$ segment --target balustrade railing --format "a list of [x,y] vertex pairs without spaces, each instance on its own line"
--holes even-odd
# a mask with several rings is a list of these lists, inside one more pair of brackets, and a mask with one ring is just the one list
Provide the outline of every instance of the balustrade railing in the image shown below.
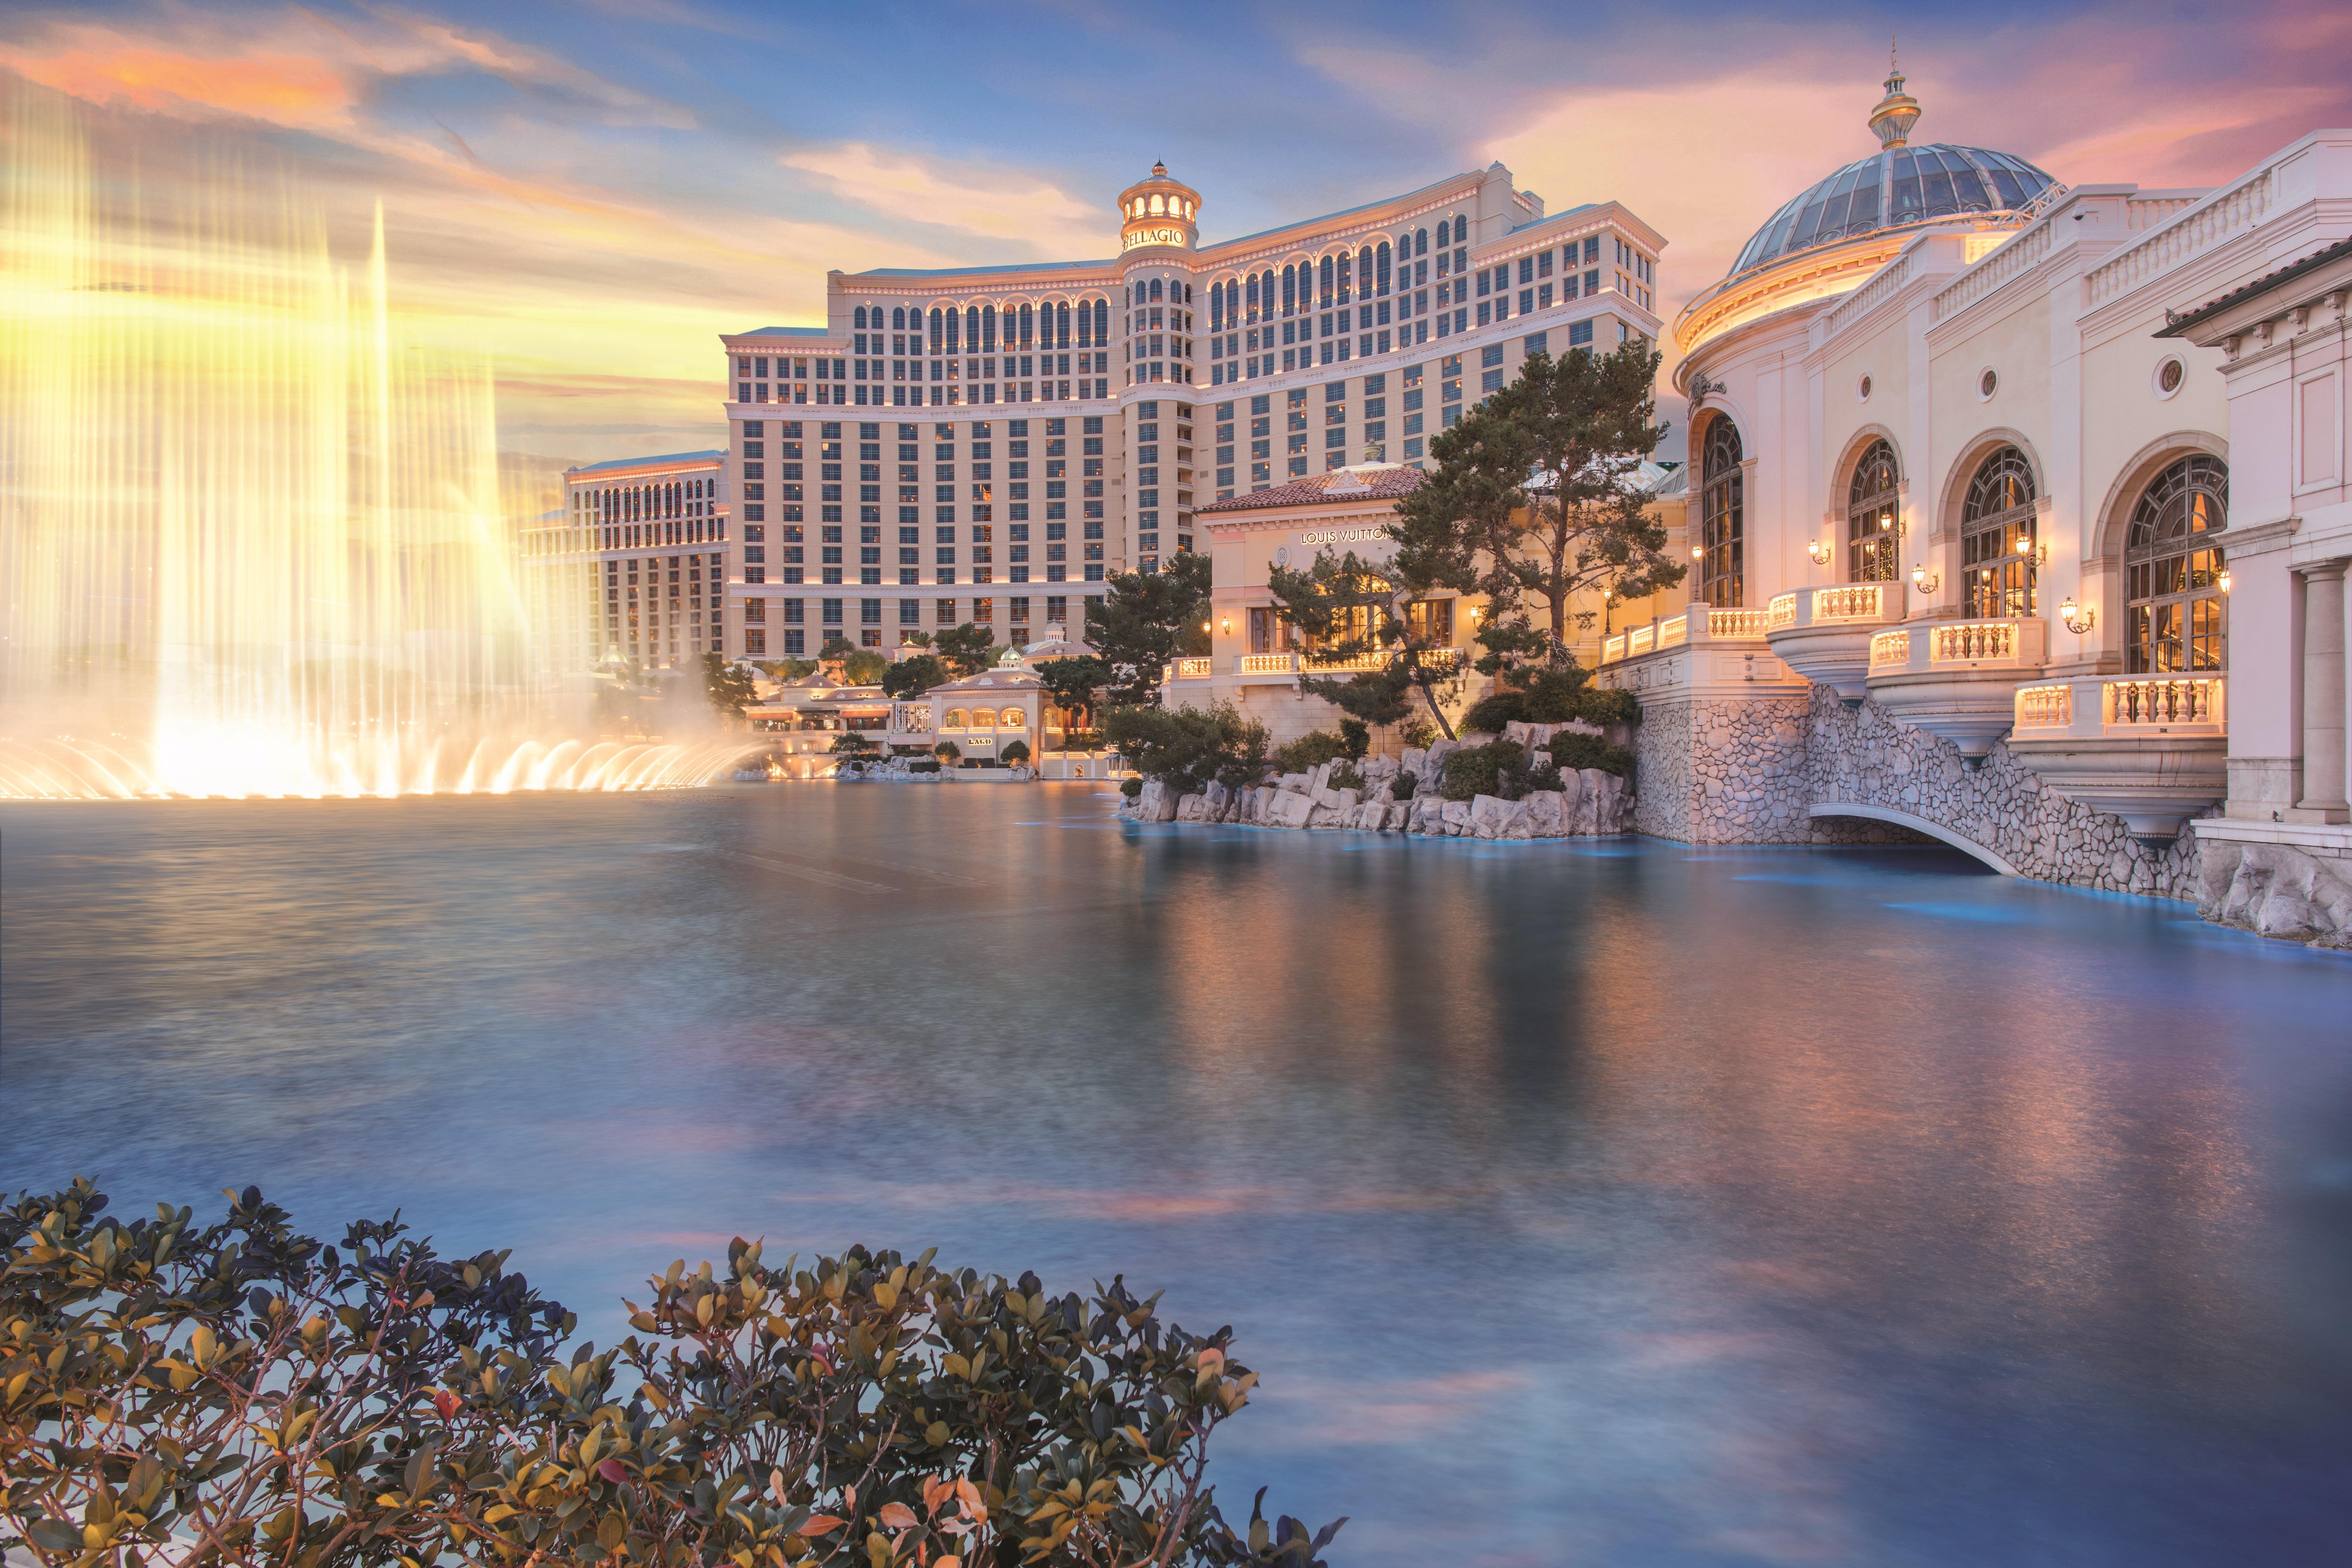
[[1812,619],[1817,624],[1829,621],[1886,619],[1890,584],[1867,583],[1813,589]]
[[2108,679],[2093,677],[2064,683],[2045,683],[2019,687],[2014,699],[2014,729],[2021,734],[2063,730],[2084,735],[2140,736],[2183,732],[2226,733],[2226,679],[2218,675],[2174,678]]
[[2102,722],[2110,726],[2218,725],[2224,723],[2224,679],[2219,677],[2108,680],[2102,683]]
[[2018,638],[2017,623],[2011,621],[1969,621],[1935,626],[1931,630],[1930,664],[1964,663],[2011,660],[2017,657]]
[[1655,628],[1645,626],[1633,629],[1629,635],[1626,647],[1627,658],[1638,657],[1653,650],[1656,635]]
[[1660,622],[1656,627],[1655,647],[1661,648],[1682,644],[1686,640],[1688,630],[1688,613],[1686,615]]
[[2073,692],[2070,685],[2022,686],[2015,693],[2014,728],[2019,731],[2034,729],[2068,727],[2073,723]]
[[1778,595],[1769,601],[1767,613],[1768,627],[1775,629],[1794,624],[1798,596],[1793,593],[1786,593]]
[[1177,679],[1195,679],[1210,677],[1213,672],[1213,658],[1205,657],[1179,658],[1175,662],[1175,671]]
[[1907,665],[1910,658],[1911,635],[1904,630],[1877,633],[1872,639],[1870,648],[1870,667],[1874,671]]
[[1617,662],[1626,657],[1627,637],[1625,634],[1616,634],[1606,638],[1602,644],[1602,663]]
[[1765,636],[1767,617],[1765,611],[1744,609],[1710,609],[1707,615],[1708,637],[1718,639],[1758,639]]
[[1296,672],[1297,657],[1293,652],[1242,655],[1240,658],[1239,674],[1285,674]]

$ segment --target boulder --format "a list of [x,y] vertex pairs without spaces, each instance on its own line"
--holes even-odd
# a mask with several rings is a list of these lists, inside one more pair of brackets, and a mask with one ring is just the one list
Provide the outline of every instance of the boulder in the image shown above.
[[1334,809],[1351,808],[1361,803],[1361,793],[1353,788],[1333,789],[1326,787],[1316,791],[1314,797],[1318,806]]
[[2200,868],[2199,910],[2205,918],[2267,936],[2331,947],[2352,947],[2352,868],[2280,845],[2216,843],[2207,847]]
[[1309,774],[1301,773],[1281,774],[1276,784],[1279,789],[1286,792],[1307,793]]
[[1427,750],[1421,748],[1407,748],[1402,752],[1399,762],[1399,772],[1413,773],[1418,779],[1427,773]]
[[1270,801],[1265,803],[1261,819],[1266,826],[1295,828],[1303,828],[1308,826],[1309,816],[1315,808],[1311,798],[1300,793],[1286,790],[1275,792]]
[[1525,801],[1525,815],[1529,837],[1558,837],[1565,833],[1565,792],[1537,791],[1529,793]]
[[1446,800],[1440,803],[1440,817],[1444,834],[1449,837],[1467,836],[1472,830],[1472,802]]
[[1473,834],[1480,839],[1524,838],[1528,836],[1525,824],[1525,811],[1522,804],[1482,794],[1475,796],[1471,804],[1471,824]]
[[1146,780],[1134,804],[1134,820],[1153,824],[1175,819],[1179,804],[1172,791],[1158,780]]

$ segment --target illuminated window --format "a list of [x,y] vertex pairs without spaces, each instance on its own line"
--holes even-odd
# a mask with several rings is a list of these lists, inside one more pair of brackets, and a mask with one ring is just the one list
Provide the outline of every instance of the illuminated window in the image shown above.
[[1899,475],[1892,445],[1880,438],[1863,454],[1850,484],[1847,517],[1849,581],[1859,582],[1896,582],[1899,533],[1895,527],[1898,501]]
[[1744,603],[1744,478],[1742,444],[1737,428],[1729,418],[1717,417],[1708,427],[1703,459],[1701,596],[1709,605],[1736,608]]
[[2215,458],[2200,454],[2173,462],[2150,484],[2136,509],[2126,543],[2126,668],[2129,674],[2225,668],[2220,578],[2225,570],[2225,553],[2212,537],[2227,526],[2227,467]]
[[1962,600],[1967,616],[1982,619],[2020,617],[2036,613],[2035,484],[2029,461],[2019,448],[2010,445],[1995,451],[1980,464],[1969,487],[1962,514],[1963,572]]

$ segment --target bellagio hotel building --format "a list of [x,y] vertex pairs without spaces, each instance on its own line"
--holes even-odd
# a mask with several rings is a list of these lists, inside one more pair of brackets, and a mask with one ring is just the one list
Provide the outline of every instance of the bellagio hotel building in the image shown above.
[[[1019,643],[1058,623],[1078,635],[1085,599],[1104,595],[1106,579],[1194,548],[1194,506],[1339,467],[1424,462],[1429,437],[1507,379],[1528,354],[1655,340],[1655,266],[1664,240],[1619,203],[1586,204],[1552,216],[1498,163],[1348,210],[1204,247],[1197,241],[1201,195],[1160,167],[1118,196],[1119,255],[1105,260],[827,275],[825,324],[725,334],[727,447],[660,482],[717,494],[698,529],[609,521],[613,475],[576,469],[562,544],[597,588],[577,618],[604,634],[602,654],[665,666],[706,648],[748,658],[810,655],[835,637],[877,648],[969,620]],[[724,582],[695,612],[680,595],[657,639],[636,590],[690,568]]]

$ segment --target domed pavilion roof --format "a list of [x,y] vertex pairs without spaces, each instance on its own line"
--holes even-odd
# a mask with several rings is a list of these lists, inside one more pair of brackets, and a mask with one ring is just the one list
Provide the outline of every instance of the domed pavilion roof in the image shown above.
[[1806,251],[1874,234],[1968,215],[2007,216],[2025,207],[2058,183],[2049,174],[2013,154],[1942,143],[1911,146],[1906,135],[1921,113],[1917,101],[1902,91],[1905,78],[1895,68],[1885,81],[1886,96],[1874,110],[1870,123],[1882,141],[1882,152],[1840,168],[1782,206],[1748,240],[1731,271],[1732,278]]

